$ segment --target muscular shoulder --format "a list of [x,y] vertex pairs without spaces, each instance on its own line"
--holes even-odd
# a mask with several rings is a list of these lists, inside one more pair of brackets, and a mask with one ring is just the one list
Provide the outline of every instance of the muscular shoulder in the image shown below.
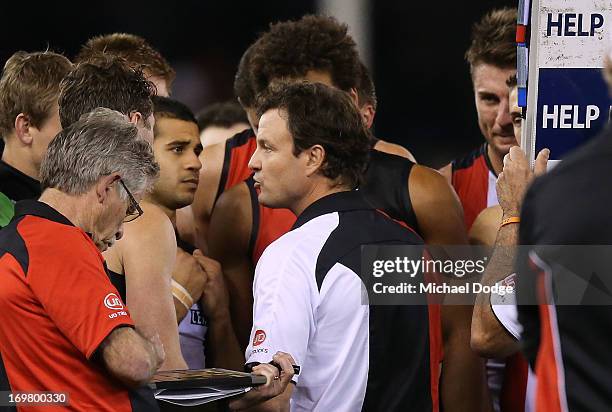
[[411,200],[414,200],[412,195],[428,198],[435,198],[443,194],[447,196],[452,196],[453,193],[449,183],[440,172],[425,166],[419,165],[415,165],[412,169],[409,179],[409,183],[411,196]]
[[226,214],[243,214],[245,210],[250,209],[250,196],[249,189],[245,181],[223,192],[216,203],[215,214],[219,208],[219,212]]
[[131,222],[124,224],[124,232],[122,238],[110,249],[104,253],[104,257],[106,258],[110,269],[118,273],[123,273],[123,266],[127,260],[134,260],[134,254],[144,259],[148,257],[155,260],[168,260],[174,256],[176,245],[176,240],[174,230],[171,222],[167,215],[157,206],[148,202],[140,202],[144,212],[141,217]]
[[205,147],[200,155],[200,159],[202,163],[202,168],[200,172],[200,180],[193,203],[193,207],[194,217],[197,219],[203,216],[209,216],[212,209],[215,198],[217,194],[220,177],[222,172],[225,155],[225,142],[221,142],[216,144]]
[[478,215],[469,232],[469,240],[471,244],[480,245],[493,246],[495,242],[502,217],[502,211],[501,206],[497,205],[485,209]]
[[169,242],[175,242],[175,236],[173,227],[169,218],[160,207],[148,202],[142,202],[141,206],[144,212],[141,217],[124,225],[124,238],[136,237],[140,238],[153,236]]
[[383,140],[379,140],[375,145],[375,149],[387,153],[392,154],[409,159],[413,162],[416,163],[415,159],[411,152],[407,149],[400,145],[388,142]]

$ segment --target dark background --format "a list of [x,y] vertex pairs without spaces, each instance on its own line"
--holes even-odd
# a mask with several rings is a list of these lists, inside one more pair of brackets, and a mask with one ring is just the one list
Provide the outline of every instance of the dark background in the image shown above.
[[[143,36],[168,59],[178,73],[173,89],[173,97],[183,101],[196,111],[208,103],[233,98],[232,83],[238,61],[243,51],[272,22],[300,17],[304,14],[316,12],[317,3],[311,0],[219,1],[113,1],[78,3],[52,2],[3,2],[0,25],[0,59],[2,63],[17,50],[35,51],[49,48],[73,57],[86,40],[95,35],[121,31]],[[399,143],[410,149],[421,163],[437,167],[478,145],[482,140],[477,123],[468,68],[462,56],[468,46],[471,25],[489,9],[505,5],[515,7],[519,1],[501,0],[487,0],[458,2],[389,0],[371,0],[372,64],[379,100],[375,129],[378,137]]]

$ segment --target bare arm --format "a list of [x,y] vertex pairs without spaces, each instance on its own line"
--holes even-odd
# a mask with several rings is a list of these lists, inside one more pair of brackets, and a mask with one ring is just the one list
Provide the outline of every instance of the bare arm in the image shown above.
[[254,270],[249,253],[248,246],[251,234],[252,218],[250,195],[246,184],[242,182],[221,195],[213,214],[209,230],[208,242],[210,250],[210,256],[221,263],[229,296],[230,314],[235,332],[242,350],[246,349],[251,331],[252,323],[253,289],[252,291]]
[[[477,411],[486,410],[488,406],[483,394],[485,384],[484,362],[471,350],[470,341],[472,305],[443,305],[441,309],[442,319],[442,332],[444,348],[444,357],[441,381],[441,397],[444,408],[449,411]],[[409,180],[410,196],[420,229],[426,244],[435,245],[467,245],[467,239],[462,210],[456,195],[444,177],[437,171],[418,165],[413,167]]]
[[225,151],[225,142],[205,147],[200,156],[203,166],[200,172],[200,178],[198,186],[192,206],[193,217],[195,222],[195,235],[196,245],[204,254],[208,255],[207,237],[207,233],[214,204],[217,193],[223,166]]
[[141,334],[133,329],[128,327],[119,327],[109,334],[109,336],[103,341],[98,350],[101,356],[103,363],[110,374],[129,387],[137,387],[146,384],[157,370],[163,361],[164,355],[163,347],[157,334],[150,338],[146,338]]
[[[497,190],[500,206],[495,212],[485,211],[480,214],[477,220],[495,220],[499,226],[502,219],[519,216],[523,197],[526,189],[534,175],[545,173],[549,154],[548,149],[543,149],[536,158],[534,173],[529,169],[529,164],[524,153],[519,147],[513,147],[504,160],[504,168],[497,181]],[[492,357],[507,357],[520,349],[518,342],[499,321],[493,312],[489,293],[478,293],[472,319],[471,347],[483,356]],[[486,268],[482,281],[485,285],[493,285],[512,273],[516,254],[514,246],[518,244],[518,224],[510,224],[499,228],[491,258]]]
[[176,253],[176,241],[172,225],[168,217],[156,206],[143,202],[144,215],[140,218],[124,225],[124,235],[118,245],[126,278],[127,302],[132,317],[137,327],[147,334],[158,333],[166,351],[166,359],[160,369],[186,369],[187,367],[180,350],[175,310],[170,286],[171,274],[174,266]]
[[462,207],[457,196],[450,185],[439,172],[424,166],[415,165],[410,174],[408,181],[410,197],[420,230],[426,244],[435,245],[467,245],[467,236],[465,227]]
[[193,255],[204,271],[206,277],[201,302],[202,308],[208,320],[208,328],[205,348],[206,352],[207,366],[238,370],[242,369],[245,363],[244,352],[240,347],[233,328],[229,308],[229,296],[224,282],[220,264],[216,261],[204,256],[197,250]]
[[[518,342],[502,325],[493,312],[489,293],[477,293],[472,319],[471,345],[474,350],[482,356],[489,357],[506,357],[518,351],[520,347]],[[500,281],[513,272],[514,259],[516,255],[514,247],[518,240],[518,224],[510,224],[499,229],[493,252],[484,273],[481,284],[492,285]]]

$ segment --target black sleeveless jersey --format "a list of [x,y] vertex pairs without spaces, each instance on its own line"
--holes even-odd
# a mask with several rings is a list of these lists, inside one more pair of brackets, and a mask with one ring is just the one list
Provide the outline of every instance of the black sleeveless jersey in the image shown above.
[[113,271],[108,268],[106,262],[104,262],[104,268],[110,281],[117,290],[118,291],[123,302],[126,302],[126,283],[125,276],[117,273]]
[[392,218],[405,223],[419,233],[418,223],[411,202],[408,184],[410,173],[415,163],[403,157],[376,150],[371,150],[369,164],[364,178],[364,182],[360,189],[364,196],[375,208],[383,211]]

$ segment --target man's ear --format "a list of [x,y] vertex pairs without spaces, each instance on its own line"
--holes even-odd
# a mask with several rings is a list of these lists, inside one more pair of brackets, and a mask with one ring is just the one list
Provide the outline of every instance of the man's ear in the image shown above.
[[101,177],[96,184],[95,189],[96,187],[96,193],[97,199],[99,203],[104,203],[110,194],[111,188],[120,178],[119,174],[113,172],[112,174]]
[[360,113],[365,125],[367,129],[371,129],[374,121],[375,113],[376,113],[374,107],[370,104],[365,104],[364,106],[360,108]]
[[349,92],[349,95],[356,106],[357,107],[359,108],[360,106],[359,96],[357,92],[356,88],[351,88]]
[[136,111],[135,112],[131,112],[129,118],[130,123],[137,125],[140,120],[144,120],[142,115],[140,112]]
[[17,137],[23,144],[28,145],[32,145],[33,138],[30,132],[30,127],[33,127],[28,116],[21,112],[15,119],[15,132]]
[[322,166],[325,160],[326,153],[324,148],[320,145],[314,145],[302,153],[307,156],[306,163],[307,168],[306,171],[308,177],[316,173]]

